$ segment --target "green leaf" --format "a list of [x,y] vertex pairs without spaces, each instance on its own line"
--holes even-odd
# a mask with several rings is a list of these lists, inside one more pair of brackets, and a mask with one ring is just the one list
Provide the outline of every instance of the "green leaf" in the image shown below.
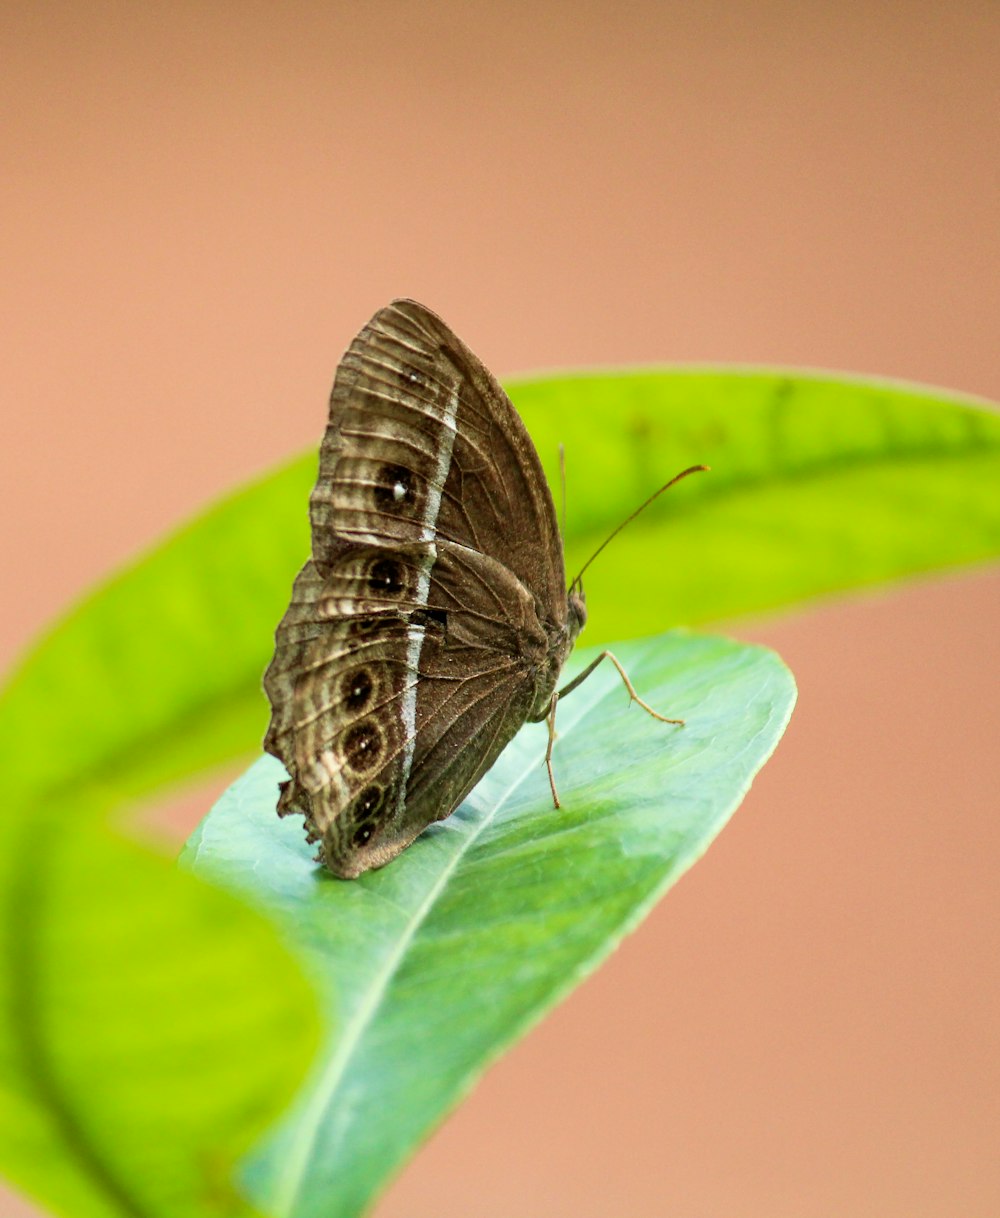
[[261,899],[327,981],[326,1005],[332,1033],[311,1083],[277,1136],[248,1168],[253,1197],[275,1218],[344,1218],[358,1214],[423,1135],[469,1087],[485,1066],[587,974],[705,849],[739,803],[784,729],[795,698],[792,677],[776,657],[763,649],[678,633],[616,649],[641,693],[663,712],[688,718],[685,728],[659,724],[630,703],[616,671],[606,663],[560,705],[554,762],[563,808],[553,809],[544,763],[546,725],[526,726],[462,807],[447,820],[431,828],[389,867],[351,882],[340,882],[311,864],[299,817],[280,821],[274,813],[281,766],[265,757],[228,791],[191,839],[186,858],[195,870]]
[[318,1013],[312,991],[270,922],[242,902],[177,869],[174,862],[124,840],[99,825],[79,804],[61,803],[0,821],[0,938],[4,966],[0,974],[0,1167],[20,1187],[60,1213],[77,1218],[226,1218],[252,1212],[232,1184],[232,1166],[286,1106],[309,1063],[318,1042]]
[[[946,393],[896,385],[793,373],[676,370],[558,376],[510,386],[551,474],[560,440],[566,444],[569,492],[568,564],[571,572],[652,489],[687,464],[706,461],[713,469],[674,488],[626,530],[588,572],[589,641],[657,632],[670,625],[730,618],[949,565],[977,562],[1000,554],[1000,418]],[[8,789],[85,792],[104,807],[257,750],[268,717],[259,684],[292,580],[308,549],[307,500],[316,468],[313,454],[226,499],[100,588],[34,647],[0,698],[0,731]]]
[[230,496],[100,586],[38,642],[19,665],[0,696],[0,738],[6,745],[4,762],[9,789],[85,792],[95,805],[107,807],[258,749],[266,720],[260,682],[276,623],[287,601],[295,560],[309,545],[306,505],[313,475],[302,460]]
[[528,420],[546,423],[532,429],[553,478],[557,440],[566,444],[569,491],[568,570],[573,574],[602,541],[612,523],[622,519],[666,477],[692,464],[707,463],[712,469],[673,488],[623,532],[588,571],[586,582],[596,635],[643,635],[662,629],[665,621],[698,624],[797,605],[806,600],[961,564],[980,562],[1000,555],[1000,416],[967,399],[914,386],[798,373],[684,371],[572,376],[527,382],[516,387],[516,401]]

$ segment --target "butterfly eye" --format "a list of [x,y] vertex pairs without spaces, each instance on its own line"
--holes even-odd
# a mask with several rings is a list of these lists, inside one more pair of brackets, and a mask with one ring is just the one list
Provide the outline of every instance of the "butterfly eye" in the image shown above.
[[353,835],[352,839],[354,846],[361,846],[367,843],[374,831],[373,826],[365,824],[359,827]]

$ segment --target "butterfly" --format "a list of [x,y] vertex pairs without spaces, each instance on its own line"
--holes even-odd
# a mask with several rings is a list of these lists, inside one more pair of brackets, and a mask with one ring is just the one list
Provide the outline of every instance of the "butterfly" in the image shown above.
[[[554,801],[559,805],[551,763],[556,702],[583,679],[608,652],[557,694],[558,676],[587,618],[580,577],[566,588],[563,548],[550,491],[533,443],[509,398],[485,366],[438,316],[415,301],[400,299],[379,310],[354,339],[337,369],[310,507],[311,555],[294,582],[290,604],[276,631],[276,650],[263,681],[273,711],[263,747],[283,762],[289,779],[279,785],[278,814],[303,813],[307,842],[320,844],[316,860],[345,880],[390,862],[430,824],[448,816],[462,801],[525,722],[549,721],[548,769]],[[632,698],[659,719],[664,719],[640,700],[614,656]]]

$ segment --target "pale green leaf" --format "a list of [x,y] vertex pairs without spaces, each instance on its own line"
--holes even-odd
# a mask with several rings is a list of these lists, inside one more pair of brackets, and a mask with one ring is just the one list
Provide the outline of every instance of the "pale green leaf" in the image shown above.
[[186,858],[193,869],[261,900],[325,981],[330,1038],[310,1084],[277,1137],[248,1166],[253,1195],[274,1218],[347,1218],[358,1214],[418,1141],[498,1054],[586,975],[702,852],[733,812],[782,733],[794,700],[794,682],[778,658],[761,648],[677,633],[616,649],[641,692],[662,712],[687,718],[685,727],[663,725],[632,705],[615,670],[607,663],[561,703],[554,761],[563,807],[554,810],[543,761],[547,736],[544,724],[525,727],[461,808],[428,831],[388,867],[351,882],[338,881],[311,863],[299,817],[278,820],[275,806],[281,767],[269,757],[260,761],[225,795],[192,838]]

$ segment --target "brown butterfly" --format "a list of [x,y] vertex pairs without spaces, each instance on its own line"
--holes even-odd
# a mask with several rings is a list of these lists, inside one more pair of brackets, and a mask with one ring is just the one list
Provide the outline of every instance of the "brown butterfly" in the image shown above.
[[[281,784],[278,814],[304,813],[308,842],[320,842],[317,860],[344,879],[388,863],[428,826],[454,811],[525,721],[549,720],[550,738],[546,758],[554,801],[558,803],[551,765],[558,675],[587,617],[580,577],[566,590],[562,542],[549,489],[532,441],[508,397],[487,369],[434,313],[412,300],[397,300],[379,311],[355,338],[337,370],[310,509],[313,554],[294,581],[291,603],[276,631],[276,653],[263,679],[273,712],[263,747],[284,763],[290,779]],[[562,691],[573,688],[607,655],[616,663],[632,698],[644,706],[616,659],[606,652]]]

